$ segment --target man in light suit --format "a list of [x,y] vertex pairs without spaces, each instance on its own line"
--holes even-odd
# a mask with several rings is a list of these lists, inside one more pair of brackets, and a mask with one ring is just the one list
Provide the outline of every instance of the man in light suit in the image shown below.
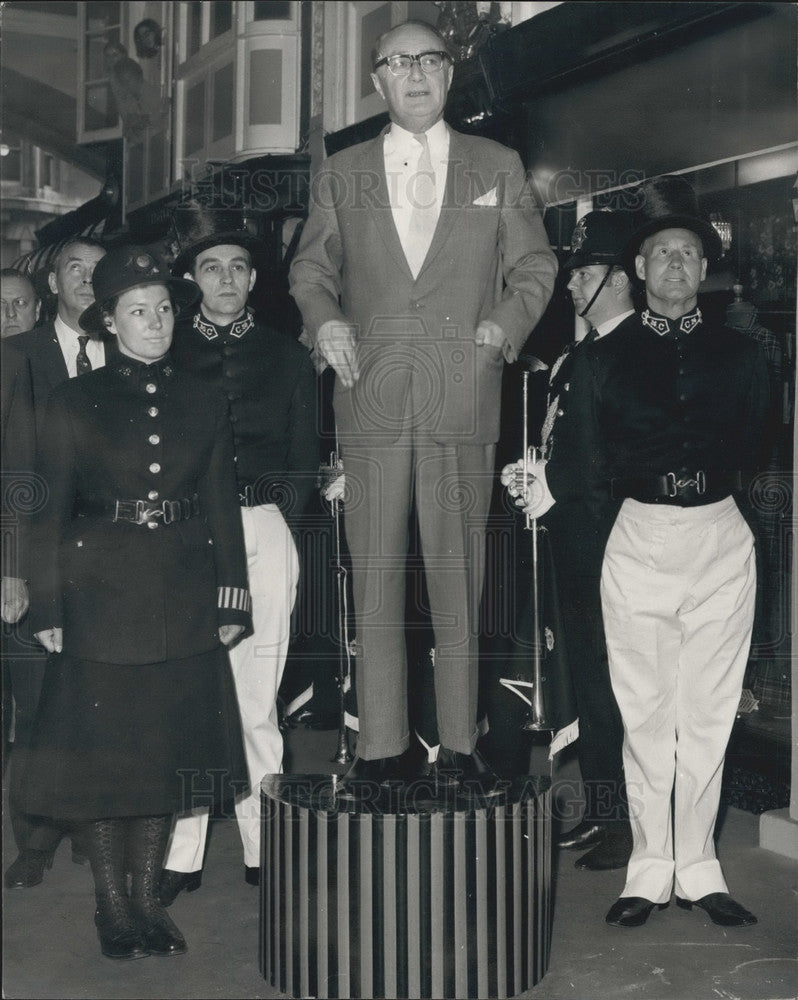
[[[55,322],[14,335],[4,342],[3,365],[4,402],[3,468],[6,475],[35,493],[37,485],[30,480],[49,394],[57,385],[84,372],[105,365],[106,345],[102,341],[89,338],[78,324],[78,317],[94,300],[92,277],[95,265],[105,254],[105,247],[94,239],[79,237],[66,243],[55,257],[49,279],[50,290],[58,296],[58,311]],[[31,638],[23,610],[14,643],[5,649],[14,700],[15,736],[11,780],[15,800],[43,680],[46,657],[41,647]],[[51,867],[53,855],[64,832],[43,818],[24,815],[11,805],[11,821],[19,854],[4,875],[6,888],[29,888],[42,882],[45,869]],[[23,584],[24,538],[17,535],[13,562],[4,558],[4,590],[13,582]],[[19,511],[5,511],[13,524],[18,518]],[[13,484],[3,494],[13,495]],[[80,854],[73,854],[74,860],[83,860]]]
[[440,742],[435,771],[444,785],[484,787],[496,780],[476,751],[477,623],[483,576],[484,533],[492,482],[503,363],[514,359],[549,302],[557,266],[517,154],[493,141],[458,134],[443,123],[443,111],[454,69],[444,41],[430,25],[410,21],[391,29],[376,42],[372,78],[393,122],[377,139],[333,155],[315,178],[310,214],[291,270],[292,290],[317,358],[332,365],[337,374],[334,405],[347,482],[344,525],[351,554],[358,651],[357,693],[360,724],[358,755],[343,784],[348,789],[412,778],[407,699],[405,636],[405,565],[410,507],[416,503],[435,640],[436,710]]

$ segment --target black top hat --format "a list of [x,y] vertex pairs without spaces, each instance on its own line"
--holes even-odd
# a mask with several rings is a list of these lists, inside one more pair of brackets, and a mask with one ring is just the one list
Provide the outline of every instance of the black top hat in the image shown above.
[[226,244],[243,247],[252,255],[267,249],[264,241],[247,229],[243,211],[239,209],[221,208],[211,208],[197,204],[176,207],[173,218],[173,223],[179,245],[179,251],[172,268],[174,274],[183,274],[192,268],[195,259],[202,252],[215,246]]
[[154,284],[164,284],[169,290],[177,313],[187,310],[201,298],[201,291],[195,282],[172,277],[167,265],[146,247],[136,246],[122,246],[110,250],[96,265],[92,278],[95,302],[82,313],[79,319],[80,326],[89,332],[104,333],[103,310],[109,301],[132,288]]
[[571,255],[562,266],[566,271],[586,266],[605,264],[609,265],[620,264],[623,251],[632,234],[633,222],[631,214],[625,211],[598,210],[589,212],[580,219],[572,234],[571,243]]
[[704,256],[711,262],[719,260],[722,255],[722,245],[720,237],[707,217],[700,211],[697,197],[693,188],[686,179],[677,175],[664,175],[642,183],[635,191],[638,206],[635,211],[635,228],[624,253],[625,266],[633,275],[635,259],[645,238],[664,229],[680,228],[688,230],[696,234],[702,241]]

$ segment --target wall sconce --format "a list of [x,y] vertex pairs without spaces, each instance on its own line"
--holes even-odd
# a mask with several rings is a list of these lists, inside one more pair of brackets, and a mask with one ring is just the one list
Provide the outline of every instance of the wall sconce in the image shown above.
[[721,240],[722,247],[722,251],[724,255],[729,251],[732,241],[732,226],[730,222],[724,221],[719,213],[712,213],[710,216],[711,223]]

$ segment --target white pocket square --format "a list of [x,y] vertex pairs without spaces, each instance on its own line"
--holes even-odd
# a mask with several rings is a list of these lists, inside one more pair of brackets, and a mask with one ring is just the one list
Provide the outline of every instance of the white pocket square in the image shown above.
[[492,207],[498,205],[497,196],[497,190],[495,186],[485,194],[475,199],[473,203],[475,205]]

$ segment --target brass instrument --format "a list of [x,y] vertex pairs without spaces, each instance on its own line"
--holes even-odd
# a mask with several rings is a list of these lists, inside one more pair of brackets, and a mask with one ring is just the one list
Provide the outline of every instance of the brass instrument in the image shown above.
[[[352,646],[349,639],[348,614],[347,570],[343,562],[341,552],[341,501],[336,498],[330,501],[334,530],[334,538],[336,585],[338,632],[338,668],[337,681],[339,705],[339,721],[336,751],[331,760],[336,763],[345,764],[354,760],[350,749],[345,717],[345,696],[351,682],[351,668]],[[343,469],[338,450],[338,443],[336,438],[336,448],[330,455],[329,468],[331,473]],[[336,478],[331,475],[330,482]]]
[[[540,627],[540,595],[538,537],[538,530],[537,519],[526,513],[525,529],[532,532],[532,572],[533,654],[533,681],[531,702],[528,717],[521,728],[528,732],[552,732],[553,728],[547,721],[543,698],[542,683],[542,639]],[[526,505],[528,497],[528,486],[529,466],[537,461],[537,447],[530,448],[528,441],[528,393],[529,369],[522,372],[523,440],[523,496]],[[539,369],[545,367],[538,361]]]

